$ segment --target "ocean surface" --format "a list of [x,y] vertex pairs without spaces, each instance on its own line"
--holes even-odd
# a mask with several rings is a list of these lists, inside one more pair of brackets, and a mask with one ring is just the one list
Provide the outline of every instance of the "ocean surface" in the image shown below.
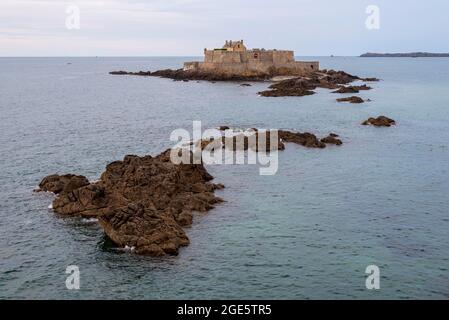
[[[403,58],[307,57],[319,60],[322,68],[334,68],[365,77],[379,77],[382,81],[370,84],[375,89],[359,94],[373,101],[360,105],[342,104],[335,101],[338,95],[320,88],[315,95],[304,97],[270,98],[258,97],[257,92],[267,88],[268,83],[255,83],[250,87],[241,87],[238,83],[178,82],[161,78],[108,75],[111,70],[138,71],[180,67],[187,58],[0,58],[0,298],[39,299],[245,299],[372,299],[449,298],[449,58]],[[107,164],[128,154],[156,154],[172,146],[169,136],[173,129],[182,128],[192,131],[192,120],[201,120],[204,129],[224,125],[240,127],[279,128],[313,132],[320,136],[333,132],[338,133],[344,142],[344,146],[315,150],[291,144],[279,156],[279,170],[275,176],[260,176],[257,165],[220,165],[207,167],[217,182],[226,186],[218,195],[227,201],[207,213],[195,215],[193,226],[186,231],[192,243],[175,257],[152,258],[113,248],[95,221],[57,216],[48,207],[55,196],[32,191],[44,176],[55,173],[78,173],[97,180]],[[397,127],[379,128],[360,126],[363,119],[383,114],[397,121]],[[365,268],[376,264],[380,269],[380,290],[367,290]],[[67,290],[65,283],[69,264],[80,268],[80,290]]]

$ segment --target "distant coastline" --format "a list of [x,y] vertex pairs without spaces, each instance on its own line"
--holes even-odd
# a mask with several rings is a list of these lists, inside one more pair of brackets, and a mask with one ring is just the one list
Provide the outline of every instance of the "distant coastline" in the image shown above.
[[449,57],[449,53],[438,53],[418,52],[413,52],[411,53],[366,53],[361,55],[360,57],[410,57],[414,58],[425,57]]

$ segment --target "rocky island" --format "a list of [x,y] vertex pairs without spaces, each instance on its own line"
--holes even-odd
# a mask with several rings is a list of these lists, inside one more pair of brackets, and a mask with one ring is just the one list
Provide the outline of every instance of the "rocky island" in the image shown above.
[[[298,96],[312,95],[317,87],[337,90],[336,93],[357,93],[361,90],[367,90],[372,89],[366,85],[356,86],[343,86],[357,80],[364,81],[379,81],[375,78],[361,78],[342,71],[328,70],[320,70],[318,61],[296,61],[292,50],[276,50],[254,49],[248,50],[242,40],[238,41],[226,41],[223,47],[210,50],[204,48],[204,61],[185,62],[183,68],[174,70],[170,69],[160,70],[152,72],[148,71],[129,72],[125,71],[111,71],[110,75],[123,75],[146,76],[168,78],[178,81],[202,80],[211,81],[274,81],[277,77],[282,79],[269,87],[270,90],[263,91],[258,94],[265,97]],[[250,86],[246,82],[241,86]]]
[[412,52],[410,53],[366,53],[361,55],[360,57],[391,57],[396,58],[396,57],[400,58],[407,57],[413,58],[430,57],[432,58],[437,57],[449,57],[449,53],[439,53],[419,52]]

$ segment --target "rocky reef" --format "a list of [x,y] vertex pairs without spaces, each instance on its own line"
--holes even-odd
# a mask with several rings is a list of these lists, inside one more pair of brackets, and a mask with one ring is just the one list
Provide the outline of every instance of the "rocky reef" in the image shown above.
[[297,77],[281,81],[270,86],[268,90],[259,92],[259,95],[266,97],[297,96],[311,95],[315,93],[313,90],[317,88],[338,89],[336,92],[342,93],[345,91],[352,92],[357,92],[360,90],[367,90],[372,89],[366,85],[358,86],[352,86],[348,87],[342,86],[357,80],[368,81],[379,81],[375,78],[361,78],[357,76],[351,75],[343,71],[327,70],[323,70],[306,76]]
[[[285,143],[293,143],[309,148],[319,148],[321,149],[326,147],[326,144],[331,144],[340,145],[344,143],[341,140],[337,139],[338,135],[331,133],[326,137],[320,140],[316,135],[308,132],[303,133],[286,130],[278,130],[278,150],[285,150]],[[255,147],[247,146],[247,136],[243,137],[244,141],[245,150],[251,148],[258,151],[261,150],[270,150],[274,149],[270,145],[269,136],[270,130],[266,130],[264,133],[263,131],[264,137],[260,140],[264,141],[265,138],[266,143],[264,148],[260,148],[260,146]],[[222,137],[223,148],[224,144],[228,141],[233,141],[229,145],[235,144],[235,138],[241,135],[237,134],[236,136],[229,138]],[[256,136],[256,143],[258,143],[260,134],[258,129],[252,128],[251,130],[255,132]],[[221,131],[229,130],[228,125],[219,127]],[[211,142],[211,140],[203,141],[203,145]]]
[[385,116],[380,116],[376,118],[374,118],[370,117],[370,118],[363,122],[362,125],[372,125],[378,127],[389,127],[396,124],[395,120],[389,118]]
[[182,69],[165,69],[152,72],[150,71],[129,72],[125,71],[113,71],[108,74],[115,75],[121,75],[144,76],[148,76],[166,78],[172,79],[176,81],[202,80],[207,81],[260,81],[269,80],[272,75],[263,73],[257,74],[253,74],[245,76],[243,75],[234,75],[219,73],[212,73],[192,71],[186,71]]
[[165,254],[177,254],[179,247],[187,245],[189,241],[182,227],[192,224],[192,211],[206,212],[223,200],[214,195],[214,191],[224,187],[210,182],[213,178],[206,170],[202,164],[184,164],[176,165],[170,161],[170,149],[155,157],[128,155],[121,161],[116,161],[109,164],[98,182],[89,183],[85,177],[70,175],[59,176],[55,175],[45,177],[40,184],[40,190],[57,192],[58,196],[53,202],[53,209],[56,213],[69,216],[97,217],[107,236],[120,247],[127,247],[135,249],[135,253],[161,256]]
[[[93,217],[97,218],[105,233],[117,246],[130,248],[139,254],[147,254],[153,256],[176,255],[180,247],[188,245],[189,241],[183,228],[192,225],[193,212],[206,212],[224,200],[214,195],[215,190],[225,188],[220,184],[212,184],[213,177],[208,173],[203,164],[175,164],[170,160],[171,148],[155,157],[130,155],[125,156],[123,160],[113,162],[107,165],[99,180],[91,183],[86,177],[72,174],[47,176],[40,182],[38,191],[54,192],[57,196],[52,203],[52,208],[55,213],[66,216]],[[257,152],[263,151],[284,150],[287,142],[295,143],[310,148],[325,148],[327,144],[342,145],[341,140],[336,139],[337,135],[333,134],[320,140],[313,134],[279,130],[277,144],[271,143],[269,130],[251,129],[256,139],[250,139],[251,134],[236,131],[232,137],[224,134],[220,137],[201,140],[191,144],[198,146],[203,150],[213,143],[215,148],[230,148],[235,151],[239,145],[245,150],[253,149]],[[193,153],[187,149],[176,149],[180,152],[188,152],[193,161]],[[220,129],[230,130],[228,126],[221,126]],[[244,144],[236,144],[240,140]]]
[[[367,90],[372,89],[366,85],[345,87],[345,85],[358,80],[369,82],[370,81],[379,81],[375,78],[362,78],[347,73],[343,71],[327,70],[322,70],[301,75],[294,76],[271,85],[268,90],[266,90],[258,93],[262,96],[267,97],[296,96],[303,96],[315,94],[313,90],[317,88],[337,89],[338,93],[357,93],[361,90]],[[149,76],[167,78],[177,81],[202,80],[214,82],[219,81],[270,81],[276,74],[265,73],[245,75],[234,75],[219,73],[192,71],[188,71],[181,69],[171,70],[173,69],[166,69],[152,72],[148,71],[131,72],[123,71],[113,71],[109,73],[113,75]],[[249,86],[251,85],[243,82],[242,86]]]

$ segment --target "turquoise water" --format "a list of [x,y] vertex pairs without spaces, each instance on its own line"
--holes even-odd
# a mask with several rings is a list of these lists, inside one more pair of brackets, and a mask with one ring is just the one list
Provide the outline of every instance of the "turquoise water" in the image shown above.
[[[362,76],[379,77],[382,81],[371,85],[375,88],[360,95],[374,101],[361,105],[335,103],[336,95],[320,88],[314,96],[285,98],[263,98],[255,94],[269,84],[256,82],[252,87],[240,87],[237,83],[178,82],[156,78],[109,76],[111,70],[151,70],[180,67],[185,58],[0,58],[0,151],[0,298],[52,299],[128,298],[143,299],[256,298],[269,299],[362,298],[366,299],[449,298],[449,172],[449,59],[320,58],[321,67],[339,69]],[[309,131],[322,135],[332,132],[340,133],[344,146],[315,150],[292,145],[279,154],[279,172],[274,176],[258,176],[258,166],[212,166],[207,169],[227,188],[217,194],[227,201],[206,214],[197,214],[193,226],[187,230],[191,245],[181,250],[180,256],[154,259],[111,248],[95,221],[58,217],[47,208],[54,196],[48,194],[36,194],[31,191],[46,174],[75,172],[96,180],[107,164],[128,154],[156,154],[173,145],[169,138],[170,131],[177,128],[191,129],[193,120],[201,120],[204,128],[225,124],[241,127],[268,127]],[[377,264],[381,270],[380,291],[370,291],[365,288],[365,267]],[[390,129],[359,126],[369,116],[387,115],[399,123]],[[80,266],[81,290],[67,290],[65,269],[69,265]]]

